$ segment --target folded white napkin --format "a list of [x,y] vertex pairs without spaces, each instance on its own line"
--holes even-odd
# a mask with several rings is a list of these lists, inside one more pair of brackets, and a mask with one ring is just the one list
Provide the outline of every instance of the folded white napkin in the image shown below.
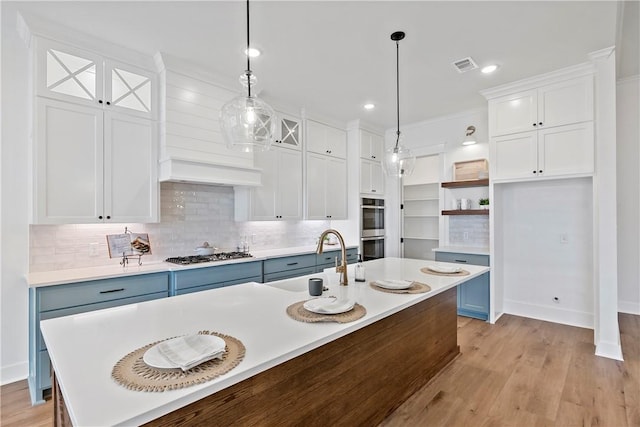
[[165,341],[158,344],[158,352],[165,358],[175,366],[180,368],[184,371],[188,370],[202,363],[212,359],[221,357],[225,351],[225,347],[224,342],[221,338],[209,335],[195,334],[197,335],[189,335]]

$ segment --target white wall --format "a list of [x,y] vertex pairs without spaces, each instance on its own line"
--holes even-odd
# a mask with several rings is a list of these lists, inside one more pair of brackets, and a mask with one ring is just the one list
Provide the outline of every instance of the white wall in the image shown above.
[[593,219],[591,178],[584,178],[505,184],[499,184],[501,194],[502,260],[502,273],[504,292],[504,312],[561,323],[590,328],[594,327],[593,273],[592,268],[593,260],[592,223]]
[[638,167],[640,159],[640,75],[617,82],[617,172],[618,266],[618,310],[625,313],[640,314],[640,184],[640,168]]
[[28,50],[16,31],[16,13],[13,5],[2,1],[2,68],[2,105],[1,114],[2,128],[1,159],[2,190],[1,239],[2,251],[0,281],[0,336],[0,383],[4,384],[26,377],[28,370],[28,323],[27,319],[28,305],[28,296],[27,287],[24,277],[28,267],[28,185],[29,180],[28,147],[30,146],[28,90],[29,62]]

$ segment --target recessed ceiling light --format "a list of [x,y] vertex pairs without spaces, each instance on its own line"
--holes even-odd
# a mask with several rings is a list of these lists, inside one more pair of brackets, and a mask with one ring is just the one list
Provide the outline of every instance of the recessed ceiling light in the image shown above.
[[498,66],[494,64],[490,65],[489,65],[482,68],[481,71],[482,73],[487,74],[491,73],[497,70],[498,68]]
[[251,57],[256,57],[261,55],[261,53],[258,49],[254,48],[248,48],[250,49],[245,49],[245,54],[247,54]]
[[363,108],[366,110],[371,110],[375,108],[375,105],[371,103],[366,103],[368,104],[364,104]]

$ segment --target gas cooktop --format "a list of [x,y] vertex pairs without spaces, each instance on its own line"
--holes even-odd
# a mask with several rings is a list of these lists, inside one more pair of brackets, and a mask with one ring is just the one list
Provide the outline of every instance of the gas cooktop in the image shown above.
[[250,258],[253,256],[247,252],[223,252],[210,255],[196,255],[192,256],[172,257],[166,259],[165,261],[168,262],[181,265],[185,265],[201,263],[235,259],[246,258]]

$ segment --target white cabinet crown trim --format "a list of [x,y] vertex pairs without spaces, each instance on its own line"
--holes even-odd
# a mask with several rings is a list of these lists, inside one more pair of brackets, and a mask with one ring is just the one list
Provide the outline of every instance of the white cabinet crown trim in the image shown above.
[[582,76],[593,75],[595,71],[595,66],[591,63],[584,63],[578,65],[565,68],[555,71],[530,78],[491,88],[480,92],[487,100],[511,94],[515,92],[536,89],[542,86],[576,78]]

